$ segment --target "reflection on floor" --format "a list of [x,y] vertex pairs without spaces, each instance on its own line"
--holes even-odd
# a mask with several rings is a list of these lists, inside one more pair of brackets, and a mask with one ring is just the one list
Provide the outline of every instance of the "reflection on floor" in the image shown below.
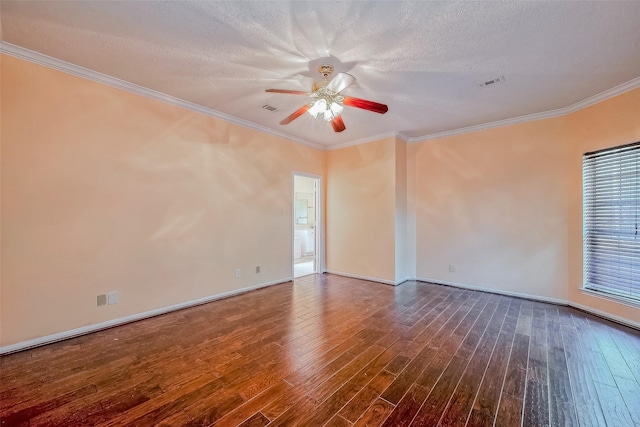
[[296,278],[307,275],[313,274],[315,273],[314,268],[314,261],[312,260],[313,261],[308,261],[294,264],[294,278]]

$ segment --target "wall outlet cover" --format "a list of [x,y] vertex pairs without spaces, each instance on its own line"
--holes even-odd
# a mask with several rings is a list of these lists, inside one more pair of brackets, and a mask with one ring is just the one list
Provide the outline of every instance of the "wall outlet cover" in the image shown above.
[[117,291],[115,291],[107,294],[107,303],[110,305],[117,304],[119,300],[119,296]]
[[103,306],[107,305],[107,294],[97,295],[97,306]]

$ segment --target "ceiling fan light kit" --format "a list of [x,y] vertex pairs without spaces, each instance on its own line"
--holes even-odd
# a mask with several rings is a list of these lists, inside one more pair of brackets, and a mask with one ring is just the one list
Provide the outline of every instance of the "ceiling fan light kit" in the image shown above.
[[352,75],[345,73],[338,73],[330,82],[328,79],[335,69],[332,65],[324,64],[319,66],[318,71],[324,79],[313,84],[311,93],[300,91],[281,89],[267,89],[266,92],[283,93],[287,94],[306,95],[314,99],[312,102],[300,108],[280,122],[281,126],[289,123],[306,112],[315,118],[321,118],[331,123],[335,132],[340,132],[346,129],[341,116],[345,105],[363,109],[381,114],[388,112],[388,107],[384,104],[357,98],[343,96],[341,92],[356,80]]
[[325,98],[320,98],[310,104],[311,106],[307,112],[315,118],[322,117],[326,121],[330,121],[337,117],[341,115],[344,109],[342,105],[342,99],[338,99],[328,100]]

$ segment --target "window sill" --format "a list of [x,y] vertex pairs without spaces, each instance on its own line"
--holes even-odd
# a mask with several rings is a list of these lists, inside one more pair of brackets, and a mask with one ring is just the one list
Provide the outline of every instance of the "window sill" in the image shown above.
[[585,288],[581,288],[580,291],[585,294],[610,301],[618,303],[637,308],[640,308],[640,301],[633,299],[625,297],[594,290]]

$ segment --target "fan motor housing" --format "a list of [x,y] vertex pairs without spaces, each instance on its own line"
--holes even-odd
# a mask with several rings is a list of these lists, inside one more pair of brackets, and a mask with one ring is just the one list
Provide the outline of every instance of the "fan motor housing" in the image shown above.
[[323,80],[314,83],[312,87],[312,92],[315,92],[320,89],[327,86],[329,82],[329,77],[333,72],[335,68],[331,65],[327,64],[323,64],[318,67],[318,71],[323,76]]
[[318,70],[325,80],[327,80],[329,76],[333,73],[334,69],[335,68],[331,65],[325,64],[318,66]]

